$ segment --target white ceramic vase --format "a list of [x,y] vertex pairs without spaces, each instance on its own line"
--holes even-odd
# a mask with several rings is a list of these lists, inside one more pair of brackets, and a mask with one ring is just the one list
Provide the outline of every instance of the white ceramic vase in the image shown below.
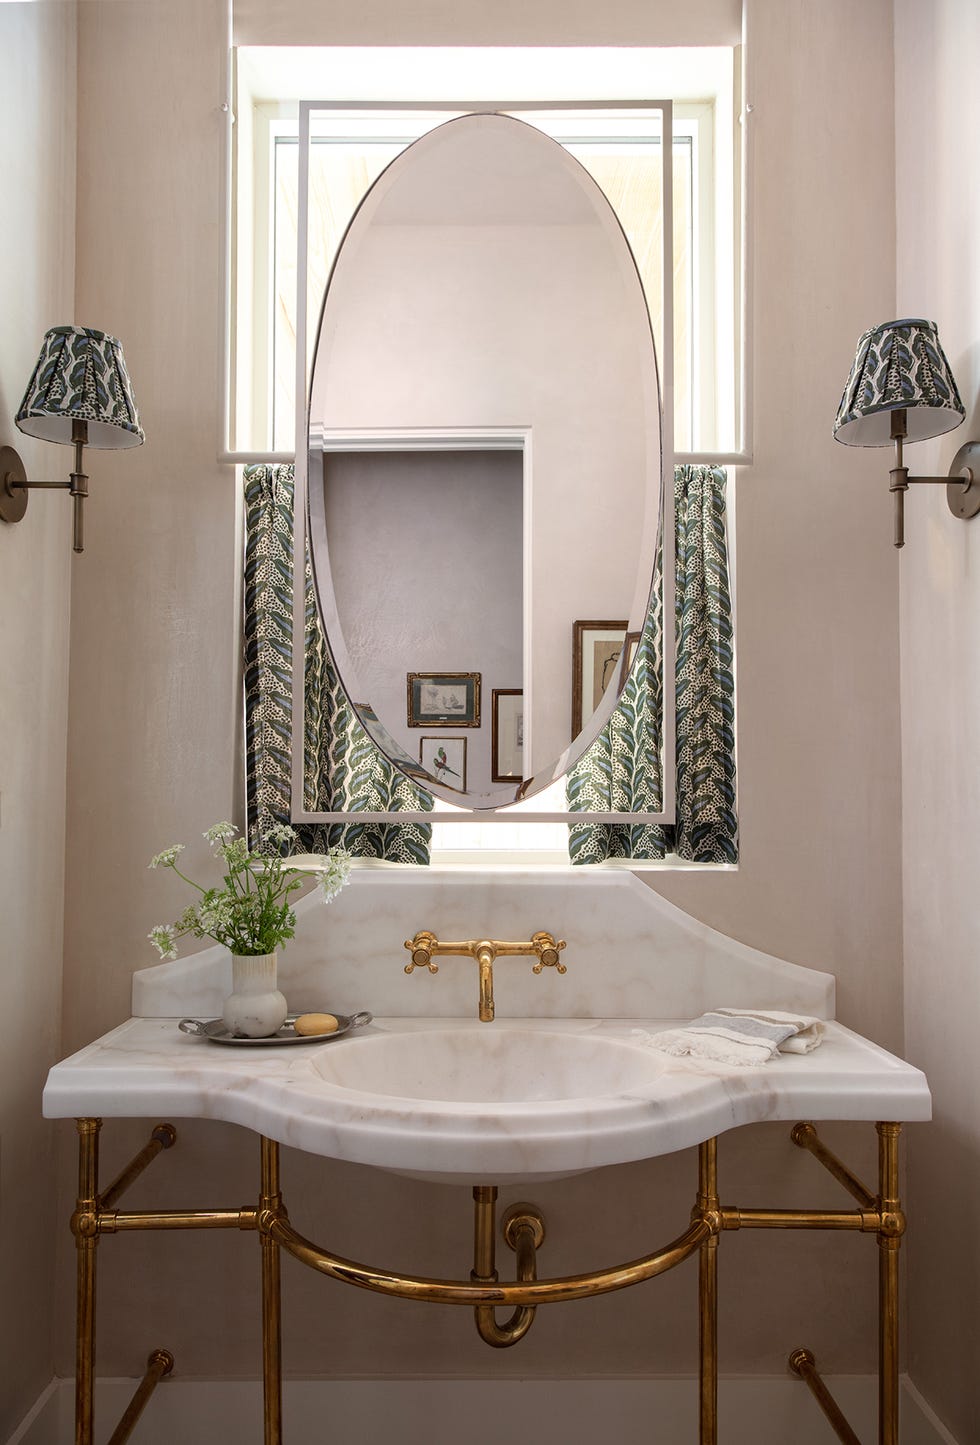
[[229,1032],[251,1038],[270,1037],[278,1031],[285,1021],[288,1009],[286,999],[277,986],[277,955],[272,953],[258,956],[244,956],[232,954],[232,991],[224,1001],[222,1017]]

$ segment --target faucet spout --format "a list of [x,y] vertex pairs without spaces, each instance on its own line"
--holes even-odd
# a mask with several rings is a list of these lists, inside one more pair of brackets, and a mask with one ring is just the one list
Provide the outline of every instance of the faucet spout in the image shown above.
[[496,954],[495,946],[491,941],[485,940],[478,943],[475,950],[479,968],[479,1017],[481,1022],[493,1022],[495,1009],[493,991],[493,964]]

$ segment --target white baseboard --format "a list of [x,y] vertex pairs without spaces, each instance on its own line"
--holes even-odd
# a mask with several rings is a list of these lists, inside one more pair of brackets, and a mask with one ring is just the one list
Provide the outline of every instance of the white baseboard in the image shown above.
[[58,1435],[57,1426],[60,1418],[59,1397],[71,1382],[54,1379],[45,1388],[8,1441],[6,1445],[38,1445],[42,1442],[57,1442]]
[[913,1383],[907,1376],[903,1378],[903,1409],[922,1422],[920,1435],[915,1436],[912,1445],[930,1445],[958,1445],[954,1436],[941,1421]]
[[[284,1388],[284,1439],[288,1445],[316,1445],[325,1438],[358,1445],[459,1445],[498,1445],[502,1438],[524,1445],[561,1439],[563,1445],[593,1445],[597,1439],[628,1445],[695,1445],[697,1438],[697,1391],[694,1379],[594,1379],[477,1380],[417,1379],[287,1381]],[[179,1377],[162,1380],[133,1435],[138,1445],[261,1445],[261,1387],[257,1382],[185,1381]],[[826,1445],[832,1433],[803,1383],[788,1377],[723,1378],[719,1385],[719,1439],[729,1445]],[[67,1445],[73,1438],[73,1382],[53,1381],[6,1445]],[[860,1438],[869,1442],[875,1438],[876,1380],[870,1376],[840,1376],[827,1382]],[[902,1445],[958,1445],[905,1376],[902,1380]],[[96,1390],[97,1440],[108,1437],[131,1396],[136,1380],[100,1380]]]

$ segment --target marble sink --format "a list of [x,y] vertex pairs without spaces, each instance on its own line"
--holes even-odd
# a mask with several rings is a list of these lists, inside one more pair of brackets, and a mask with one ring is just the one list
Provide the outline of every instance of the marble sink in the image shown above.
[[234,1123],[301,1150],[442,1183],[499,1185],[556,1178],[674,1152],[750,1122],[799,1119],[922,1120],[930,1116],[929,1092],[921,1072],[835,1022],[827,1020],[824,1042],[810,1055],[781,1055],[763,1067],[736,1068],[662,1054],[645,1037],[678,1022],[675,1018],[583,1019],[499,1018],[489,1025],[472,1018],[380,1018],[351,1036],[300,1047],[236,1048],[181,1034],[172,1018],[133,1018],[51,1070],[43,1104],[46,1116],[208,1117]]
[[558,1101],[574,1101],[581,1105],[648,1087],[665,1066],[666,1056],[646,1047],[631,1046],[629,1041],[591,1032],[556,1032],[510,1020],[476,1030],[469,1021],[448,1020],[406,1033],[383,1032],[356,1042],[357,1048],[338,1046],[322,1050],[312,1063],[316,1073],[328,1083],[361,1095],[382,1096],[389,1108],[391,1099],[449,1108],[458,1104],[494,1105],[506,1109],[515,1122],[537,1115]]

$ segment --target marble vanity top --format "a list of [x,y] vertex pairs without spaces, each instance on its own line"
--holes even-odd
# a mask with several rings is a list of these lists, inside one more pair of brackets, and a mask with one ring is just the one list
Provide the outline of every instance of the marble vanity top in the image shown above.
[[[307,1152],[446,1181],[497,1183],[573,1173],[673,1152],[741,1125],[764,1120],[928,1120],[929,1090],[921,1072],[834,1021],[834,977],[756,951],[687,916],[632,875],[564,869],[531,878],[493,871],[384,870],[361,869],[327,910],[311,894],[296,903],[297,933],[279,959],[279,981],[293,1011],[374,1012],[374,1024],[334,1041],[254,1048],[219,1045],[178,1032],[179,1017],[215,1018],[231,983],[228,954],[218,946],[135,973],[131,1019],[53,1068],[43,1097],[47,1117],[209,1118],[236,1124]],[[674,1026],[720,1004],[742,1008],[781,1007],[826,1020],[824,1043],[810,1055],[780,1056],[763,1067],[733,1068],[665,1055],[636,1036]],[[472,959],[442,958],[438,974],[405,975],[403,941],[424,925],[450,938],[527,938],[546,927],[567,938],[567,974],[533,974],[528,958],[501,958],[495,965],[497,1021],[483,1025],[476,1017],[478,974]]]
[[[178,1032],[176,1018],[133,1018],[52,1069],[43,1098],[46,1117],[203,1117],[234,1123],[306,1152],[456,1183],[496,1183],[564,1175],[674,1152],[741,1125],[766,1120],[928,1120],[932,1112],[924,1074],[836,1022],[827,1021],[823,1044],[809,1055],[780,1055],[765,1066],[738,1068],[668,1055],[649,1047],[640,1034],[676,1026],[679,1020],[500,1019],[489,1025],[467,1018],[379,1018],[357,1034],[331,1042],[252,1049],[222,1046]],[[498,1029],[552,1035],[547,1047],[560,1052],[562,1035],[574,1060],[577,1035],[617,1041],[627,1061],[621,1084],[592,1098],[566,1097],[486,1102],[470,1098],[408,1099],[338,1084],[320,1072],[336,1073],[341,1051],[363,1049],[381,1036],[429,1031],[449,1033],[461,1059],[483,1031]]]

